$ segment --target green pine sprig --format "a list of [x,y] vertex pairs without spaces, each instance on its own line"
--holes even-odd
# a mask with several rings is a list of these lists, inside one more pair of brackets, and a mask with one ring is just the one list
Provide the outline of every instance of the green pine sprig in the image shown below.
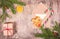
[[0,14],[0,18],[3,22],[6,18],[7,17],[9,17],[8,12],[5,11],[10,8],[13,14],[16,14],[16,11],[14,7],[14,4],[18,4],[22,6],[23,6],[27,5],[23,2],[21,2],[17,0],[0,0],[0,9],[1,7],[3,12],[1,16]]
[[[52,31],[48,28],[44,29],[46,28],[41,27],[40,30],[43,32],[41,33],[36,33],[35,35],[36,37],[40,37],[46,39],[60,39],[60,27],[59,23],[55,22],[55,24]],[[55,32],[53,31],[57,31],[57,33]]]

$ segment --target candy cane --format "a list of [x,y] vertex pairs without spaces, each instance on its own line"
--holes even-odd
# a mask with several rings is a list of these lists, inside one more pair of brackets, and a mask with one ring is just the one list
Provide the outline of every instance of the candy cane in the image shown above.
[[[51,8],[49,8],[49,9],[51,12],[47,19],[46,20],[43,25],[46,24],[49,19],[50,17],[51,19],[52,14],[53,16],[54,10]],[[48,11],[48,10],[47,8],[45,11],[46,14]]]

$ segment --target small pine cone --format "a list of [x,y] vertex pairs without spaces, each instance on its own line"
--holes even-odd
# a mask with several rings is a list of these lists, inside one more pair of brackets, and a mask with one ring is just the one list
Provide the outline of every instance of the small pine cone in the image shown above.
[[54,36],[58,36],[58,32],[53,32]]

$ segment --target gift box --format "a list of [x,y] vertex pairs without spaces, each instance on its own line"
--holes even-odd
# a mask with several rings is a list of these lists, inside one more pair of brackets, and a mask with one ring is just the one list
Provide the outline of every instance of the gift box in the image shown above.
[[3,35],[6,36],[12,36],[14,33],[14,27],[13,29],[14,25],[14,22],[6,22],[5,24],[4,22],[2,29],[3,27]]

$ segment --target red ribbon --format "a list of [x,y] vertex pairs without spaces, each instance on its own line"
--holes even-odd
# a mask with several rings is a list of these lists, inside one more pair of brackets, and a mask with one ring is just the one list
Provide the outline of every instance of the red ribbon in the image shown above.
[[6,30],[14,30],[11,28],[5,28],[7,29],[3,29]]
[[7,35],[10,33],[8,32],[13,33],[9,30],[14,30],[11,28],[5,28],[3,31],[7,30]]

